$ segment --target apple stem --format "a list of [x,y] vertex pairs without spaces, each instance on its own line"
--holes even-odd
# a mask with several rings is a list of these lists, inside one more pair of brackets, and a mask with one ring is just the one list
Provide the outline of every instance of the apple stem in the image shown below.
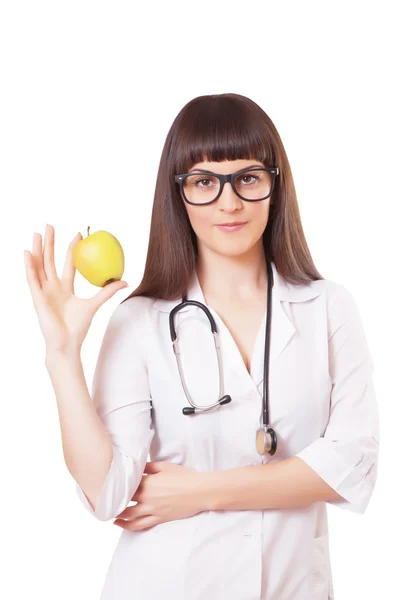
[[90,225],[89,227],[88,225],[87,230],[87,236],[89,236]]

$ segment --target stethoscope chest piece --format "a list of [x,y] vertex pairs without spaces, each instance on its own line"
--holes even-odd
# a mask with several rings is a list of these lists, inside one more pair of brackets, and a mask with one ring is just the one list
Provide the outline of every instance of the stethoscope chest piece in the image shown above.
[[257,431],[256,438],[256,447],[259,454],[262,455],[267,454],[274,455],[276,451],[277,445],[277,440],[276,435],[273,429],[268,427],[267,431],[261,428]]

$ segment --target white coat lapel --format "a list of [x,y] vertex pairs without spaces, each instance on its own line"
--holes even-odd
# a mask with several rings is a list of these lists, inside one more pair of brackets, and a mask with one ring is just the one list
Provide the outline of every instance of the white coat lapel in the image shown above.
[[[324,289],[325,284],[324,280],[313,281],[307,284],[292,284],[287,282],[278,272],[272,261],[273,281],[271,333],[270,340],[270,350],[269,373],[270,367],[278,357],[296,332],[295,326],[292,320],[284,309],[284,303],[289,303],[302,302],[313,299],[321,294]],[[254,383],[259,387],[263,380],[263,369],[265,342],[264,333],[265,329],[261,327],[259,339],[257,341],[258,346],[254,354],[252,366],[251,370]],[[264,318],[266,323],[266,315]]]

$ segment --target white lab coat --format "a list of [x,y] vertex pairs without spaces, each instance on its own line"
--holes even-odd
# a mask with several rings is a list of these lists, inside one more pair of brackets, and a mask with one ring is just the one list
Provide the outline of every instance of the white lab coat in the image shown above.
[[[362,515],[368,505],[376,480],[379,443],[379,419],[372,378],[373,366],[357,307],[351,294],[342,284],[320,279],[307,285],[290,285],[280,276],[272,262],[274,282],[273,290],[269,388],[270,423],[277,435],[277,454],[261,457],[255,447],[256,432],[261,422],[264,348],[266,317],[262,321],[254,346],[250,376],[230,332],[214,310],[210,309],[218,325],[224,372],[224,393],[232,395],[231,403],[209,412],[185,417],[181,409],[188,405],[179,376],[169,330],[169,311],[179,302],[137,296],[115,307],[103,339],[93,382],[93,401],[112,438],[114,457],[94,512],[80,486],[76,492],[88,511],[100,521],[113,520],[127,506],[139,485],[147,460],[172,462],[204,471],[214,471],[277,461],[298,455],[345,499],[331,504]],[[307,507],[287,509],[205,511],[193,517],[164,523],[147,530],[130,532],[123,529],[105,580],[101,600],[262,600],[334,600],[325,502],[315,502]],[[200,405],[215,402],[219,394],[216,352],[209,322],[202,309],[190,305],[177,313],[175,322],[186,381],[192,398]],[[187,296],[206,304],[196,273]]]

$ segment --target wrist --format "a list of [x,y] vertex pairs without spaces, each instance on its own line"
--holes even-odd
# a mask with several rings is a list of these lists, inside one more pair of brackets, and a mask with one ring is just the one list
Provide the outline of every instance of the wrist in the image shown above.
[[59,362],[78,360],[81,356],[81,346],[73,346],[62,348],[53,348],[46,346],[45,361],[46,366],[50,366]]
[[212,511],[217,510],[216,488],[214,484],[217,473],[215,472],[200,472],[201,478],[199,487],[202,492],[202,503],[204,511]]

